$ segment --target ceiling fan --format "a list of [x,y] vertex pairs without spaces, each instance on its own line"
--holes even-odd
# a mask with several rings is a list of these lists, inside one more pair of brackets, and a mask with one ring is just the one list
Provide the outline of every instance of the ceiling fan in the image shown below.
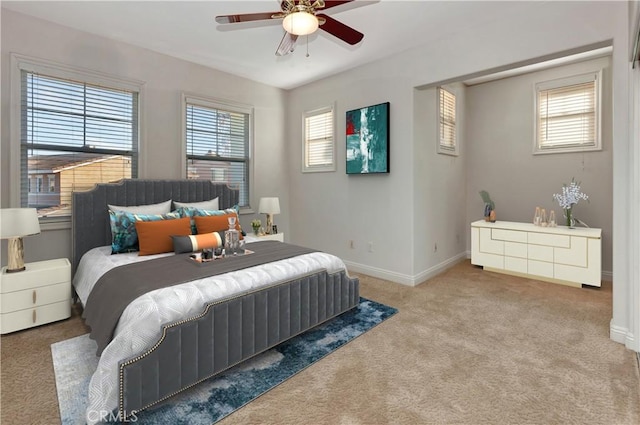
[[364,35],[358,31],[342,23],[323,13],[317,13],[326,9],[355,1],[351,0],[334,1],[328,0],[280,0],[281,11],[271,12],[215,16],[216,22],[220,24],[227,24],[276,19],[283,19],[282,25],[286,32],[276,51],[276,56],[283,56],[295,50],[295,44],[299,36],[311,34],[317,30],[321,29],[351,45],[355,45],[363,39]]

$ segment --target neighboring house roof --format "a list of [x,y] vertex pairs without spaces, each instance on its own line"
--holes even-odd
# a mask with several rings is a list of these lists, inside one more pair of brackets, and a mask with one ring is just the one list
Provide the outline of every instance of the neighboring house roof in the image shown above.
[[30,159],[29,174],[52,174],[71,169],[81,167],[100,162],[120,157],[123,155],[104,155],[88,153],[66,153],[68,154],[42,155]]

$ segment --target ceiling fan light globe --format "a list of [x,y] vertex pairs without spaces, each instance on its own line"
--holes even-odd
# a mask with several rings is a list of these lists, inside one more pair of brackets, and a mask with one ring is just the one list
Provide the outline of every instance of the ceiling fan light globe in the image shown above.
[[295,35],[306,35],[311,34],[317,30],[319,25],[318,20],[312,13],[298,11],[300,12],[289,13],[283,20],[283,28],[288,32]]

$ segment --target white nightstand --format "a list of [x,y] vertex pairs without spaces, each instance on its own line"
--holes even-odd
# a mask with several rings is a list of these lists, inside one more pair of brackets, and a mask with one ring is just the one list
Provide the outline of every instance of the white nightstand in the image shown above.
[[251,233],[247,233],[247,234],[244,238],[246,242],[253,242],[269,240],[273,240],[277,241],[284,242],[284,233],[280,233],[267,235],[256,236],[255,234]]
[[0,333],[4,334],[15,331],[36,326],[70,317],[71,295],[71,267],[68,258],[25,263],[26,270],[20,272],[6,273],[6,267],[2,268],[0,279]]

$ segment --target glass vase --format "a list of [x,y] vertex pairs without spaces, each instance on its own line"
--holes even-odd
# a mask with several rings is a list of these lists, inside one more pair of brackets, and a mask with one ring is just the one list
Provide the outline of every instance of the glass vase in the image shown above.
[[572,208],[568,208],[564,209],[564,216],[566,220],[566,226],[569,228],[575,228],[575,220],[572,214]]
[[549,221],[548,226],[551,227],[556,227],[557,223],[556,222],[555,210],[551,210],[549,214]]
[[540,207],[536,207],[535,210],[535,212],[533,220],[533,224],[537,226],[540,226],[541,222],[541,211]]

